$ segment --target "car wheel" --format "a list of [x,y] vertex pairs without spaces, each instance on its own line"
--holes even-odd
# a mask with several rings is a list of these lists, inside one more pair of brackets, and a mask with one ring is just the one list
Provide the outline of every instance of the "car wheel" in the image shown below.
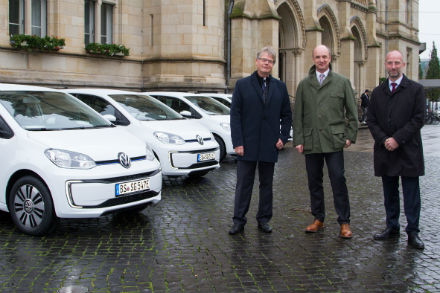
[[223,141],[219,136],[215,135],[214,136],[214,137],[216,141],[219,145],[220,151],[220,163],[225,158],[226,154],[226,149],[225,145]]
[[38,179],[32,176],[25,176],[16,181],[10,192],[8,200],[10,213],[13,221],[20,231],[32,235],[43,235],[50,231],[53,226],[55,221],[55,217],[51,195],[47,187]]

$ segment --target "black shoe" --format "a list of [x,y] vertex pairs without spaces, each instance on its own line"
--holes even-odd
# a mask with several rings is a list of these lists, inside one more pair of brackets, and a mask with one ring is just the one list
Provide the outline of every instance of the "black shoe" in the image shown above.
[[269,224],[269,223],[260,224],[259,222],[258,227],[258,229],[263,232],[267,233],[271,233],[272,232],[272,228]]
[[423,241],[419,238],[418,233],[409,233],[408,236],[408,245],[414,248],[423,250],[424,249],[424,245]]
[[387,240],[387,239],[396,237],[400,236],[400,231],[399,229],[391,228],[387,227],[385,230],[380,233],[376,234],[373,236],[374,240]]
[[231,235],[234,235],[240,233],[244,231],[244,225],[242,224],[234,223],[232,227],[229,231],[230,236]]

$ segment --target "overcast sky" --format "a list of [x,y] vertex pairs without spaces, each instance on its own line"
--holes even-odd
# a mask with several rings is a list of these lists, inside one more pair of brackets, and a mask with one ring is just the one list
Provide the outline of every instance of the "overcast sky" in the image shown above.
[[440,47],[440,0],[419,0],[419,40],[421,43],[426,42],[426,51],[421,54],[420,57],[422,59],[429,59],[431,53],[433,40],[437,49],[438,56],[440,56],[439,45]]

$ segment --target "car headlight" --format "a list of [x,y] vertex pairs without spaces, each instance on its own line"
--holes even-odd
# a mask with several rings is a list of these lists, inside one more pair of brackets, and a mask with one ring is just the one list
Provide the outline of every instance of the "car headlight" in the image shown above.
[[95,167],[96,165],[94,160],[88,156],[84,154],[70,151],[66,150],[56,149],[46,149],[45,154],[49,160],[57,166],[61,168],[76,169],[90,169]]
[[151,148],[147,143],[146,145],[146,159],[150,161],[153,161],[155,158],[154,154]]
[[154,136],[160,141],[163,143],[170,144],[175,144],[180,145],[185,143],[185,142],[183,138],[177,135],[169,133],[156,131],[158,132],[154,132]]
[[220,126],[225,130],[229,132],[230,132],[230,123],[228,123],[222,122],[224,123],[220,123]]

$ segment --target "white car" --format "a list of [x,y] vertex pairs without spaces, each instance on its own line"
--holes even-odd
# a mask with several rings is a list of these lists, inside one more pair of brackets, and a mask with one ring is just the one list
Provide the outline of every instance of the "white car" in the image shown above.
[[113,125],[92,109],[77,99],[65,93],[51,89],[32,86],[0,84],[0,142],[1,146],[0,159],[2,166],[0,170],[0,210],[10,213],[13,221],[20,231],[33,235],[42,235],[55,228],[56,218],[87,218],[98,217],[118,210],[131,209],[141,210],[148,205],[157,203],[161,200],[162,178],[160,165],[147,145],[131,134]]
[[204,93],[202,94],[210,97],[220,102],[229,108],[231,107],[232,99],[232,94],[213,93],[212,93]]
[[226,154],[235,154],[233,149],[231,136],[230,123],[230,109],[221,103],[203,94],[196,94],[180,92],[144,92],[147,94],[158,99],[159,100],[184,116],[190,118],[194,118],[209,129],[213,134],[220,147],[220,160],[223,160]]
[[175,111],[153,98],[141,93],[126,91],[106,89],[68,89],[64,91],[73,95],[90,106],[105,117],[110,117],[111,122],[119,125],[149,144],[162,166],[162,174],[168,177],[185,176],[201,176],[219,167],[220,153],[219,147],[210,131],[196,121],[185,118]]

